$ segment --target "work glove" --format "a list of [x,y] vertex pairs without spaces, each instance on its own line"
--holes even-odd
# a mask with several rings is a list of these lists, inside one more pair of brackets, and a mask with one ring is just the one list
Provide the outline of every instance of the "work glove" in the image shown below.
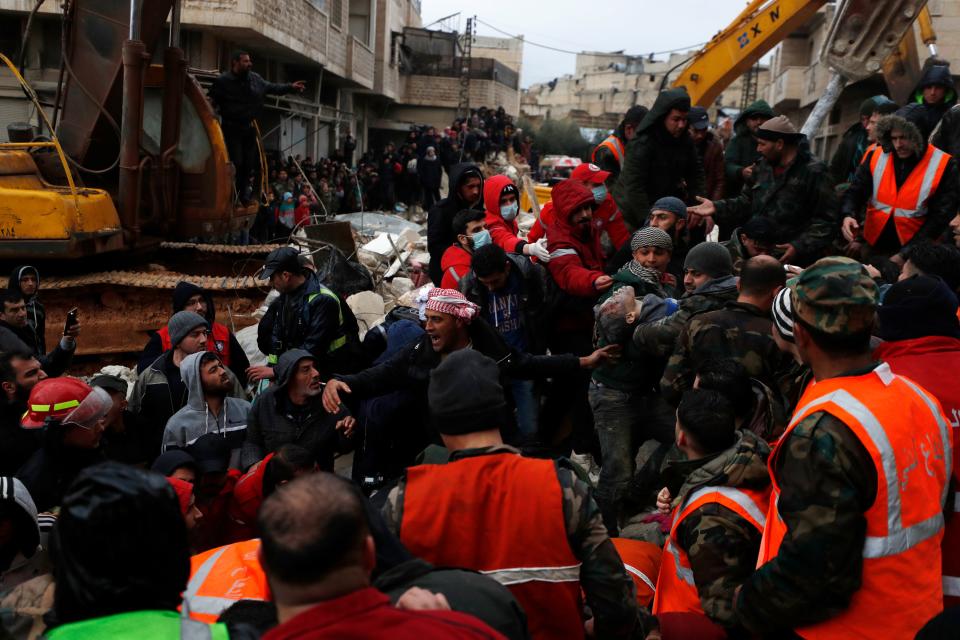
[[531,257],[536,257],[541,263],[548,263],[550,260],[550,254],[547,248],[547,243],[545,238],[542,238],[533,243],[530,243],[524,246],[524,253]]

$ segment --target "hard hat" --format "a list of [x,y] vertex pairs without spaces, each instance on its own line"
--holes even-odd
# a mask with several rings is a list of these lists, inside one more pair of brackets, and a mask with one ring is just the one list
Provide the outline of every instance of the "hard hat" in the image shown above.
[[105,415],[112,405],[112,400],[107,392],[100,388],[93,388],[79,379],[70,377],[55,377],[40,381],[31,391],[28,402],[28,410],[24,415],[20,425],[25,429],[36,429],[42,427],[48,418],[56,420],[64,424],[72,424],[85,428],[92,428],[95,423]]

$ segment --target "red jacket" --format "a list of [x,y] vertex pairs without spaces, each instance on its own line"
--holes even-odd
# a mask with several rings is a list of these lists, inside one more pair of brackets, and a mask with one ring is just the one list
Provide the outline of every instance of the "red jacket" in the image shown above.
[[[216,322],[211,322],[211,332],[208,334],[206,350],[219,355],[223,364],[229,367],[231,362],[230,343],[230,333],[228,328],[223,324]],[[163,326],[156,332],[160,338],[163,351],[167,351],[172,347],[172,343],[167,326]]]
[[229,521],[226,525],[225,539],[227,543],[237,542],[257,537],[256,517],[263,500],[263,479],[267,464],[276,453],[270,453],[265,458],[251,466],[247,472],[237,481],[228,503],[227,512]]
[[[612,196],[608,194],[606,198],[597,208],[594,212],[594,220],[599,232],[606,231],[615,249],[620,249],[622,245],[630,240],[631,235]],[[528,242],[535,242],[546,235],[545,228],[551,226],[554,221],[554,212],[552,200],[544,204],[541,209],[540,216],[534,223],[528,235]]]
[[440,284],[441,288],[459,290],[460,280],[469,272],[473,255],[458,245],[451,245],[443,254],[441,262],[441,266],[443,270],[443,276]]
[[499,203],[502,192],[508,186],[515,186],[511,179],[504,175],[496,175],[484,182],[484,203],[486,214],[485,220],[486,226],[491,235],[493,242],[509,253],[521,253],[526,242],[518,237],[518,225],[516,219],[507,222],[500,213],[500,207]]
[[442,639],[491,640],[505,638],[479,620],[467,614],[451,611],[406,611],[395,608],[386,596],[371,586],[319,604],[269,631],[263,636],[263,640],[313,640],[317,639],[356,640],[372,638],[389,638],[393,640],[423,640]]
[[947,515],[944,534],[941,545],[944,580],[944,607],[960,605],[960,513],[954,495],[960,488],[960,452],[957,445],[960,434],[960,388],[957,384],[955,376],[960,367],[960,339],[938,336],[919,338],[881,343],[874,352],[875,359],[887,362],[894,373],[913,380],[937,399],[952,427],[953,445],[952,490],[945,509]]
[[569,217],[572,212],[586,204],[592,205],[594,201],[592,192],[581,184],[568,179],[559,183],[553,188],[552,199],[555,209],[555,222],[547,228],[548,249],[552,257],[547,265],[551,275],[561,290],[572,296],[595,299],[600,295],[593,284],[596,279],[604,275],[603,268],[604,263],[599,234],[595,227],[591,227],[590,237],[586,240],[581,239],[578,231],[572,227]]

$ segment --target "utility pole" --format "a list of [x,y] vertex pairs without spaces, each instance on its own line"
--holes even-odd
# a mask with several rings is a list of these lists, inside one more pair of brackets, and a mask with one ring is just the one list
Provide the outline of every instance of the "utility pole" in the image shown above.
[[472,42],[474,34],[475,16],[467,19],[465,32],[461,50],[460,85],[459,99],[457,113],[462,114],[464,118],[469,118],[470,114],[470,76],[471,62]]

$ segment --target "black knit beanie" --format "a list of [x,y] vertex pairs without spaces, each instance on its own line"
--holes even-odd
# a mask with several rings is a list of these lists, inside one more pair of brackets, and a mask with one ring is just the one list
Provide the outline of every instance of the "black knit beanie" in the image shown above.
[[690,249],[684,263],[684,269],[692,269],[708,275],[714,279],[732,275],[733,271],[733,266],[730,254],[726,247],[717,242],[703,242]]
[[960,338],[960,321],[957,317],[958,299],[940,277],[925,275],[916,275],[893,285],[886,293],[878,310],[879,326],[879,337],[886,341],[896,341],[931,336],[943,336]]
[[503,391],[499,381],[500,371],[495,361],[470,348],[455,351],[445,358],[441,364],[431,372],[428,395],[431,423],[442,434],[457,435],[502,428],[506,415],[506,404]]

